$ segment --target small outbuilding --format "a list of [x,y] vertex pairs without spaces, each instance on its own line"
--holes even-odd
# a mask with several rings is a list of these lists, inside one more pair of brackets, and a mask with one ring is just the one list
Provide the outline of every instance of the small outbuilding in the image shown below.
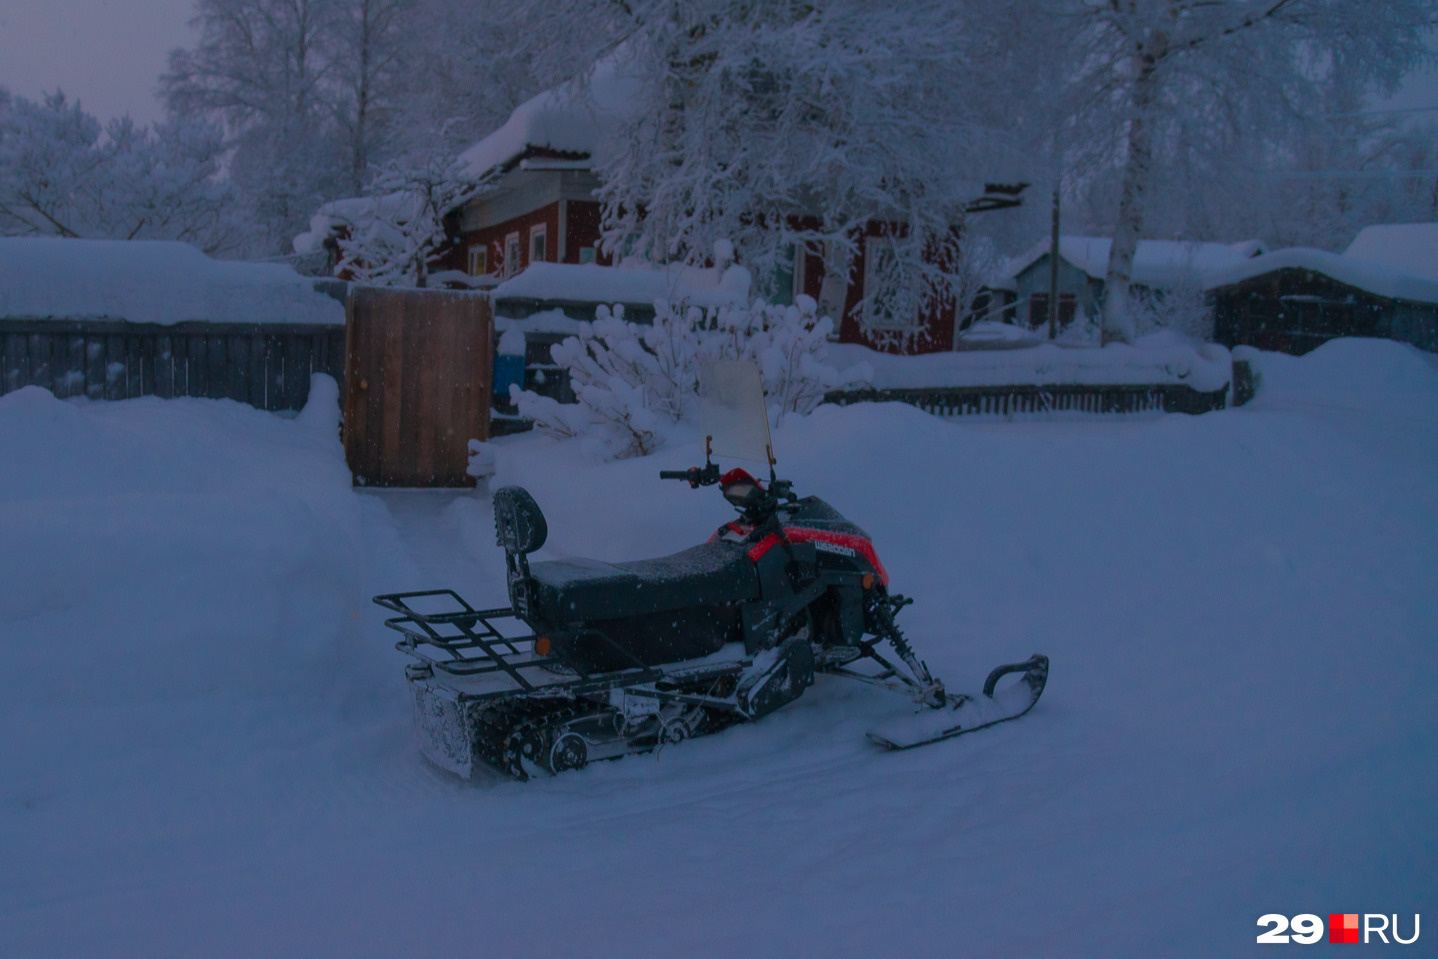
[[1382,337],[1410,343],[1426,350],[1438,350],[1438,224],[1377,225],[1364,229],[1343,254],[1305,248],[1290,248],[1266,254],[1210,276],[1205,286],[1215,312],[1215,340],[1227,346],[1246,345],[1300,355],[1335,337]]
[[[1233,244],[1168,240],[1139,240],[1131,272],[1134,290],[1160,294],[1181,287],[1200,288],[1208,274],[1241,263],[1264,250],[1260,241],[1251,240]],[[1066,235],[1059,238],[1058,318],[1061,325],[1068,325],[1078,316],[1095,317],[1101,314],[1112,239],[1104,237]],[[1047,322],[1049,310],[1051,240],[1044,240],[1008,263],[1003,276],[989,285],[999,295],[994,298],[1012,303],[1012,321],[1032,328]]]

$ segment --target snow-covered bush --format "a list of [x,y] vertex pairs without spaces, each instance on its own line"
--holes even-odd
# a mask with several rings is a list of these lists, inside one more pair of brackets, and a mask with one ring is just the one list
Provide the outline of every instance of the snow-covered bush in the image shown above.
[[802,295],[792,307],[755,302],[749,305],[705,309],[659,301],[652,326],[624,322],[622,306],[598,308],[596,320],[581,333],[552,347],[553,360],[568,370],[578,404],[563,404],[528,391],[511,388],[519,411],[546,432],[563,437],[585,436],[597,454],[611,459],[645,455],[664,444],[664,427],[697,418],[699,371],[704,362],[719,358],[752,358],[759,368],[771,421],[777,424],[786,413],[807,413],[817,405],[827,391],[842,385],[839,372],[824,362],[832,320],[817,316],[814,299]]
[[1167,330],[1192,339],[1210,340],[1213,333],[1213,315],[1200,284],[1195,277],[1173,285],[1162,291],[1134,291],[1129,312],[1133,318],[1137,337],[1163,330]]

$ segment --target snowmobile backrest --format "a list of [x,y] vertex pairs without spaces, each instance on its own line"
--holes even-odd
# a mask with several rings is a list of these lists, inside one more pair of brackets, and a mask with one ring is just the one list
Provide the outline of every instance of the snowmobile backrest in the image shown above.
[[493,504],[497,543],[508,553],[521,556],[541,548],[547,540],[547,524],[542,512],[532,496],[523,487],[507,486],[494,491]]

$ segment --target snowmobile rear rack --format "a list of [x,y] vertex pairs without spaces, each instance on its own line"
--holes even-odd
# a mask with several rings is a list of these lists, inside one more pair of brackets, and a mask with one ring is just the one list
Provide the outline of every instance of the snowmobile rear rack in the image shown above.
[[373,602],[400,615],[386,620],[385,625],[403,635],[395,648],[421,661],[409,667],[412,679],[424,678],[423,673],[438,671],[463,682],[456,684],[469,700],[499,697],[519,691],[530,693],[556,691],[578,694],[663,678],[661,671],[645,665],[597,629],[590,634],[605,641],[634,666],[595,674],[571,666],[561,667],[535,650],[538,638],[512,608],[477,609],[449,588],[379,595]]

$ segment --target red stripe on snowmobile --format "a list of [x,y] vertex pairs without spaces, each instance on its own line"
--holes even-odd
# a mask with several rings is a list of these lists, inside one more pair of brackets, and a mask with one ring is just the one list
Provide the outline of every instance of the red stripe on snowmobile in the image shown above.
[[785,538],[771,533],[748,550],[748,555],[751,560],[756,562],[771,549],[786,539],[790,542],[798,543],[812,541],[820,541],[852,549],[864,556],[871,564],[883,585],[887,586],[889,582],[889,575],[876,553],[870,540],[860,536],[796,527],[784,527]]
[[751,560],[756,562],[773,547],[783,542],[782,538],[777,534],[771,533],[749,549],[747,554]]
[[784,531],[787,538],[790,542],[820,541],[853,549],[865,557],[871,564],[883,585],[888,586],[889,576],[884,566],[877,556],[871,541],[867,538],[855,535],[797,527],[786,527]]

